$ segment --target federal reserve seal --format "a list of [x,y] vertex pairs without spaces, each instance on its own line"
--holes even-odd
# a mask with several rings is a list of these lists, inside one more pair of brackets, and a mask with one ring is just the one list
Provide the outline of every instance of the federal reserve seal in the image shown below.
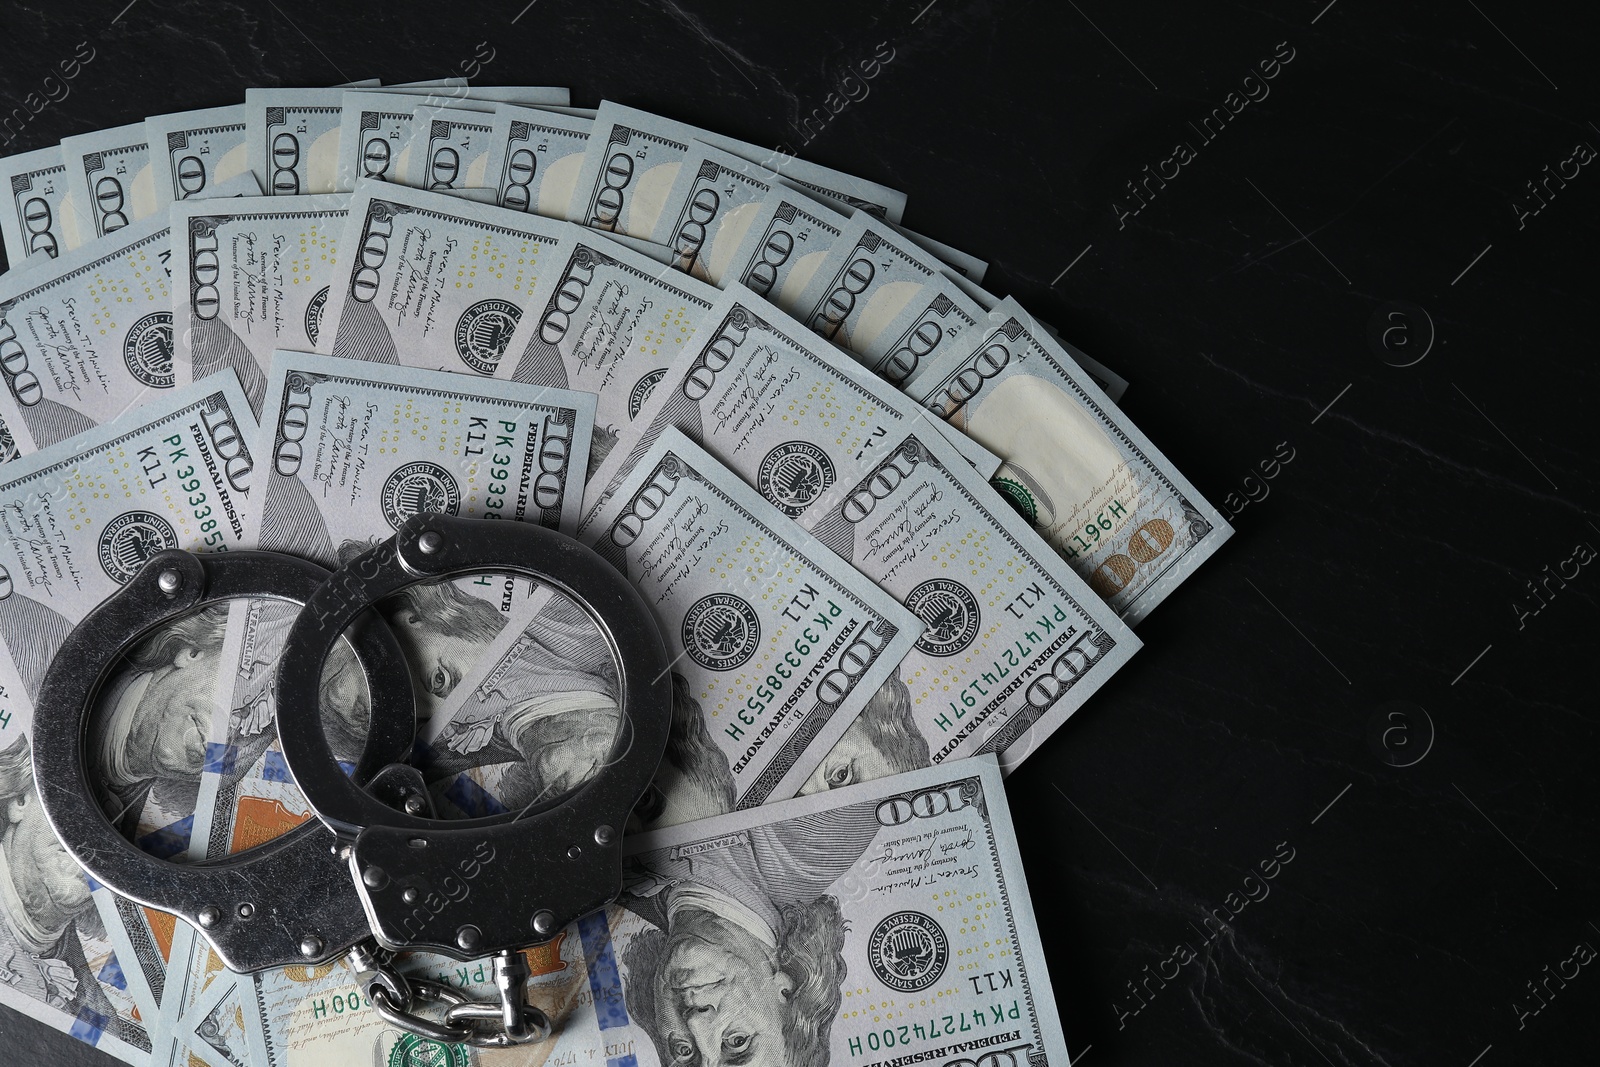
[[399,1039],[390,1050],[386,1063],[388,1067],[469,1067],[471,1061],[465,1047],[459,1044],[449,1044],[412,1034],[406,1034]]
[[313,346],[317,343],[329,294],[330,286],[324,286],[309,300],[304,316],[304,328],[308,339]]
[[106,573],[119,585],[129,581],[150,557],[159,552],[178,547],[178,540],[173,526],[159,514],[142,510],[135,510],[121,514],[108,523],[98,540],[98,558]]
[[966,649],[977,636],[980,626],[979,603],[965,585],[953,580],[940,578],[926,581],[913,588],[904,602],[906,608],[914,613],[925,625],[925,630],[917,641],[917,647],[929,655],[941,657],[955,655]]
[[835,468],[823,450],[808,442],[790,441],[776,446],[767,453],[760,464],[757,475],[757,488],[760,493],[790,517],[798,517],[835,482]]
[[125,335],[123,349],[125,364],[132,375],[143,384],[156,388],[170,388],[174,385],[173,364],[173,317],[171,312],[152,312],[136,320]]
[[1037,524],[1038,503],[1027,487],[1017,480],[997,477],[989,483],[1020,513],[1032,524]]
[[662,368],[647,373],[639,378],[630,392],[629,401],[629,412],[630,420],[636,418],[642,408],[666,374],[666,369]]
[[706,596],[691,605],[682,622],[682,642],[688,655],[702,666],[715,671],[733,670],[745,664],[753,655],[759,643],[760,633],[758,617],[750,604],[735,594],[717,593]]
[[481,374],[493,375],[521,316],[521,310],[510,302],[500,299],[486,299],[470,305],[461,314],[456,325],[454,339],[459,358],[469,367]]
[[869,964],[880,981],[893,990],[904,993],[917,992],[928,988],[937,982],[945,970],[949,955],[948,939],[941,926],[931,917],[917,911],[902,911],[888,916],[879,923],[870,935],[867,950]]
[[404,465],[394,471],[385,482],[381,495],[381,507],[385,518],[395,530],[413,515],[424,513],[458,515],[461,499],[457,481],[446,468],[428,461],[416,461]]

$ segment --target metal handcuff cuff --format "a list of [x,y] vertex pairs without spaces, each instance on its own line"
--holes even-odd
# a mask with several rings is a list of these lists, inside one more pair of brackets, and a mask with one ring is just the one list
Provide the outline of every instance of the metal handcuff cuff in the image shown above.
[[[440,1041],[501,1048],[548,1037],[551,1022],[524,998],[529,969],[520,949],[549,941],[571,922],[612,902],[621,890],[621,827],[657,771],[672,715],[667,655],[652,617],[634,587],[592,551],[566,536],[528,524],[422,515],[405,522],[393,537],[332,572],[297,558],[262,552],[195,555],[177,549],[157,554],[119,591],[94,610],[64,641],[41,686],[33,741],[35,773],[44,812],[68,851],[96,881],[141,904],[180,916],[198,928],[228,967],[242,973],[348,957],[377,1013],[394,1026]],[[546,805],[475,819],[437,819],[421,772],[404,762],[414,747],[415,707],[408,663],[374,605],[414,585],[489,572],[528,579],[551,586],[583,608],[607,640],[618,672],[621,714],[609,757],[584,783]],[[204,607],[237,598],[271,598],[301,604],[278,665],[276,710],[279,744],[293,779],[317,817],[274,840],[226,858],[176,865],[142,852],[113,825],[97,798],[86,760],[88,731],[97,697],[127,650],[160,627]],[[338,764],[318,716],[322,667],[343,634],[367,678],[371,722],[353,773]],[[389,954],[401,950],[433,951],[461,961],[492,956],[498,1001],[473,1001],[444,983],[401,975]],[[418,1014],[426,1004],[441,1018]]]

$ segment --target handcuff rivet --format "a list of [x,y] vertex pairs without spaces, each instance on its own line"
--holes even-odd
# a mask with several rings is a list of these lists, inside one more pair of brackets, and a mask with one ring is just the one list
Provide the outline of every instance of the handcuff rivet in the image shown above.
[[429,555],[437,553],[443,546],[443,536],[436,531],[430,530],[422,533],[419,537],[417,543],[419,550],[423,553]]
[[425,838],[415,837],[408,840],[411,848],[422,848],[426,847],[428,843]]
[[475,950],[482,940],[482,933],[476,926],[468,924],[460,927],[456,935],[456,942],[459,948],[466,951]]
[[409,904],[415,904],[420,898],[420,891],[414,887],[408,887],[402,892],[401,896],[404,903]]
[[239,905],[237,909],[237,913],[240,919],[248,920],[252,918],[254,913],[254,905],[248,902],[244,902]]
[[182,576],[176,569],[162,571],[159,575],[157,582],[159,590],[168,597],[175,596],[182,586]]
[[214,905],[208,905],[200,909],[197,918],[202,928],[210,929],[216,926],[221,919],[221,910]]
[[362,874],[363,883],[368,887],[375,890],[382,889],[388,882],[387,874],[379,866],[368,866]]
[[566,853],[568,860],[577,860],[582,855],[582,848],[576,844],[569,847]]
[[406,813],[415,816],[419,816],[423,814],[425,810],[425,803],[422,797],[417,794],[412,794],[405,799],[403,806]]
[[594,839],[597,844],[603,847],[611,844],[615,838],[615,833],[613,828],[609,825],[601,825],[594,830]]
[[313,958],[323,953],[324,943],[320,938],[314,935],[307,935],[302,940],[299,947],[302,957]]
[[542,936],[547,936],[553,933],[555,928],[555,916],[550,910],[540,910],[533,915],[531,926],[535,933]]

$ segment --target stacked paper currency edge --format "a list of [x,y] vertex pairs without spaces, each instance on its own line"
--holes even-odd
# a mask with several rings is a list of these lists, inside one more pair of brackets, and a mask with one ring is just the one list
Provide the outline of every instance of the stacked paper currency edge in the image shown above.
[[[916,1063],[1066,1067],[1067,1051],[1000,782],[1140,647],[1132,629],[1232,533],[1224,519],[1117,405],[1128,384],[984,284],[985,262],[904,228],[902,192],[614,102],[573,109],[567,89],[446,82],[249,91],[243,104],[150,117],[0,160],[10,199],[0,212],[9,272],[0,277],[0,524],[0,784],[9,825],[0,837],[0,1002],[133,1064],[580,1063],[653,1067],[702,1057],[878,1067]],[[157,550],[272,549],[335,565],[420,510],[540,523],[581,538],[640,586],[675,657],[673,742],[630,833],[623,897],[530,953],[533,999],[559,1024],[551,1042],[505,1054],[442,1046],[385,1026],[342,965],[235,976],[186,927],[87,880],[42,822],[29,757],[33,699],[61,637]],[[209,611],[149,640],[108,694],[92,737],[108,816],[147,851],[181,862],[242,851],[309,818],[273,740],[271,672],[291,611],[253,602]],[[607,749],[617,674],[560,593],[486,578],[385,607],[417,676],[419,749],[441,808],[481,815],[569,790]],[[360,738],[362,686],[329,668],[330,737]],[[483,989],[486,969],[418,955],[407,966],[468,991]]]

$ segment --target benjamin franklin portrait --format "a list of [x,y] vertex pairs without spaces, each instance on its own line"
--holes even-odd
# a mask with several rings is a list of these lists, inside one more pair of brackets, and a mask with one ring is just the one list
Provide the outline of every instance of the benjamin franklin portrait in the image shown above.
[[829,1034],[839,1011],[847,970],[843,954],[846,927],[839,901],[829,890],[862,857],[880,829],[873,804],[858,804],[749,830],[713,847],[649,852],[630,861],[621,903],[650,924],[623,949],[625,999],[630,1016],[650,1035],[663,1064],[673,1067],[823,1067],[830,1061]]
[[105,929],[93,905],[86,877],[55,835],[44,814],[35,789],[28,740],[20,736],[0,751],[0,979],[22,994],[75,1015],[85,1011],[109,1019],[114,1011],[89,969],[78,933],[103,941]]

